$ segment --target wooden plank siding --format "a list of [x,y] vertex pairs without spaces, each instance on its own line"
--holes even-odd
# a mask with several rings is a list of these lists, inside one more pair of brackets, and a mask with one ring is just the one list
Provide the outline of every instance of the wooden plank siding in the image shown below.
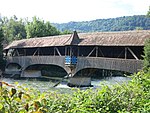
[[12,63],[16,63],[18,64],[25,69],[26,68],[31,65],[40,64],[47,64],[56,65],[62,67],[62,68],[65,67],[64,61],[65,63],[65,57],[63,56],[59,57],[61,56],[18,56],[16,57],[7,57],[7,64]]
[[[77,64],[75,69],[73,73],[75,74],[76,73],[80,70],[86,68],[95,68],[102,69],[115,70],[127,72],[132,73],[139,71],[141,68],[142,70],[143,62],[142,60],[128,59],[109,58],[99,57],[78,57],[77,60]],[[70,68],[66,66],[65,65],[65,56],[20,56],[18,57],[7,57],[7,64],[14,63],[15,63],[19,64],[22,68],[22,70],[25,70],[28,66],[38,64],[45,64],[56,65],[61,67],[65,69],[67,73],[70,73]]]
[[124,59],[112,58],[92,57],[78,57],[78,62],[76,68],[76,72],[77,72],[82,69],[87,68],[97,68],[102,69],[115,70],[127,72],[133,73],[139,71],[141,68],[142,70],[143,62],[142,60],[128,59]]

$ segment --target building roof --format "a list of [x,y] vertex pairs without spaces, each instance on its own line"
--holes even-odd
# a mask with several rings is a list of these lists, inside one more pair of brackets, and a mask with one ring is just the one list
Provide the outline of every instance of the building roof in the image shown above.
[[115,32],[102,32],[92,33],[82,34],[78,36],[82,39],[82,38],[85,39],[78,44],[80,45],[93,45],[110,46],[144,46],[145,41],[146,39],[150,39],[150,30],[134,30],[136,31],[131,31]]
[[9,45],[5,48],[3,49],[18,48],[25,48],[42,47],[59,46],[73,45],[86,46],[96,46],[94,45],[103,46],[144,46],[144,43],[146,39],[150,39],[150,30],[136,30],[134,31],[113,32],[101,32],[85,33],[81,33],[77,34],[76,30],[73,34],[65,35],[61,35],[55,36],[43,37],[35,38],[25,39],[14,41]]

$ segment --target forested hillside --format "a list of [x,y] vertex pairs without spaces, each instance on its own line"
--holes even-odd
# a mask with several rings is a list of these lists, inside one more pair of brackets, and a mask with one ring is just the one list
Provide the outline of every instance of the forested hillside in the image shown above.
[[60,24],[54,23],[53,24],[58,30],[63,31],[67,30],[71,31],[76,30],[79,32],[87,32],[104,31],[125,31],[129,30],[142,29],[146,30],[150,29],[150,18],[147,17],[143,15],[138,15],[136,16],[127,16],[115,18],[103,19],[99,19],[91,21],[75,22],[64,23]]

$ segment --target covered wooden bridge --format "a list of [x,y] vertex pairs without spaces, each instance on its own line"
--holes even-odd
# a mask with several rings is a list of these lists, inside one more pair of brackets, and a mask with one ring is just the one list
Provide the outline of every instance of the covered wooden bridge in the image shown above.
[[[139,71],[142,67],[143,63],[142,62],[142,58],[144,43],[146,39],[150,39],[150,30],[138,30],[136,31],[112,32],[106,32],[84,33],[77,34],[76,30],[73,34],[45,37],[26,39],[15,41],[13,42],[4,49],[4,51],[7,61],[5,72],[7,74],[19,74],[23,77],[37,77],[41,76],[41,68],[29,70],[29,67],[37,65],[54,65],[60,67],[67,73],[71,73],[73,76],[80,71],[84,69],[98,69],[115,70],[125,72],[133,73]],[[86,81],[90,81],[88,78]],[[85,75],[84,77],[89,78]]]

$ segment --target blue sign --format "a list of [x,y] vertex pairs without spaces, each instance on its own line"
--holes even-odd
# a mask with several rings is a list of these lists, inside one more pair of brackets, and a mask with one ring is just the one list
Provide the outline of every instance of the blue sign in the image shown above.
[[70,56],[66,56],[65,59],[65,64],[73,64],[73,65],[77,64],[77,57],[73,56],[72,57]]

